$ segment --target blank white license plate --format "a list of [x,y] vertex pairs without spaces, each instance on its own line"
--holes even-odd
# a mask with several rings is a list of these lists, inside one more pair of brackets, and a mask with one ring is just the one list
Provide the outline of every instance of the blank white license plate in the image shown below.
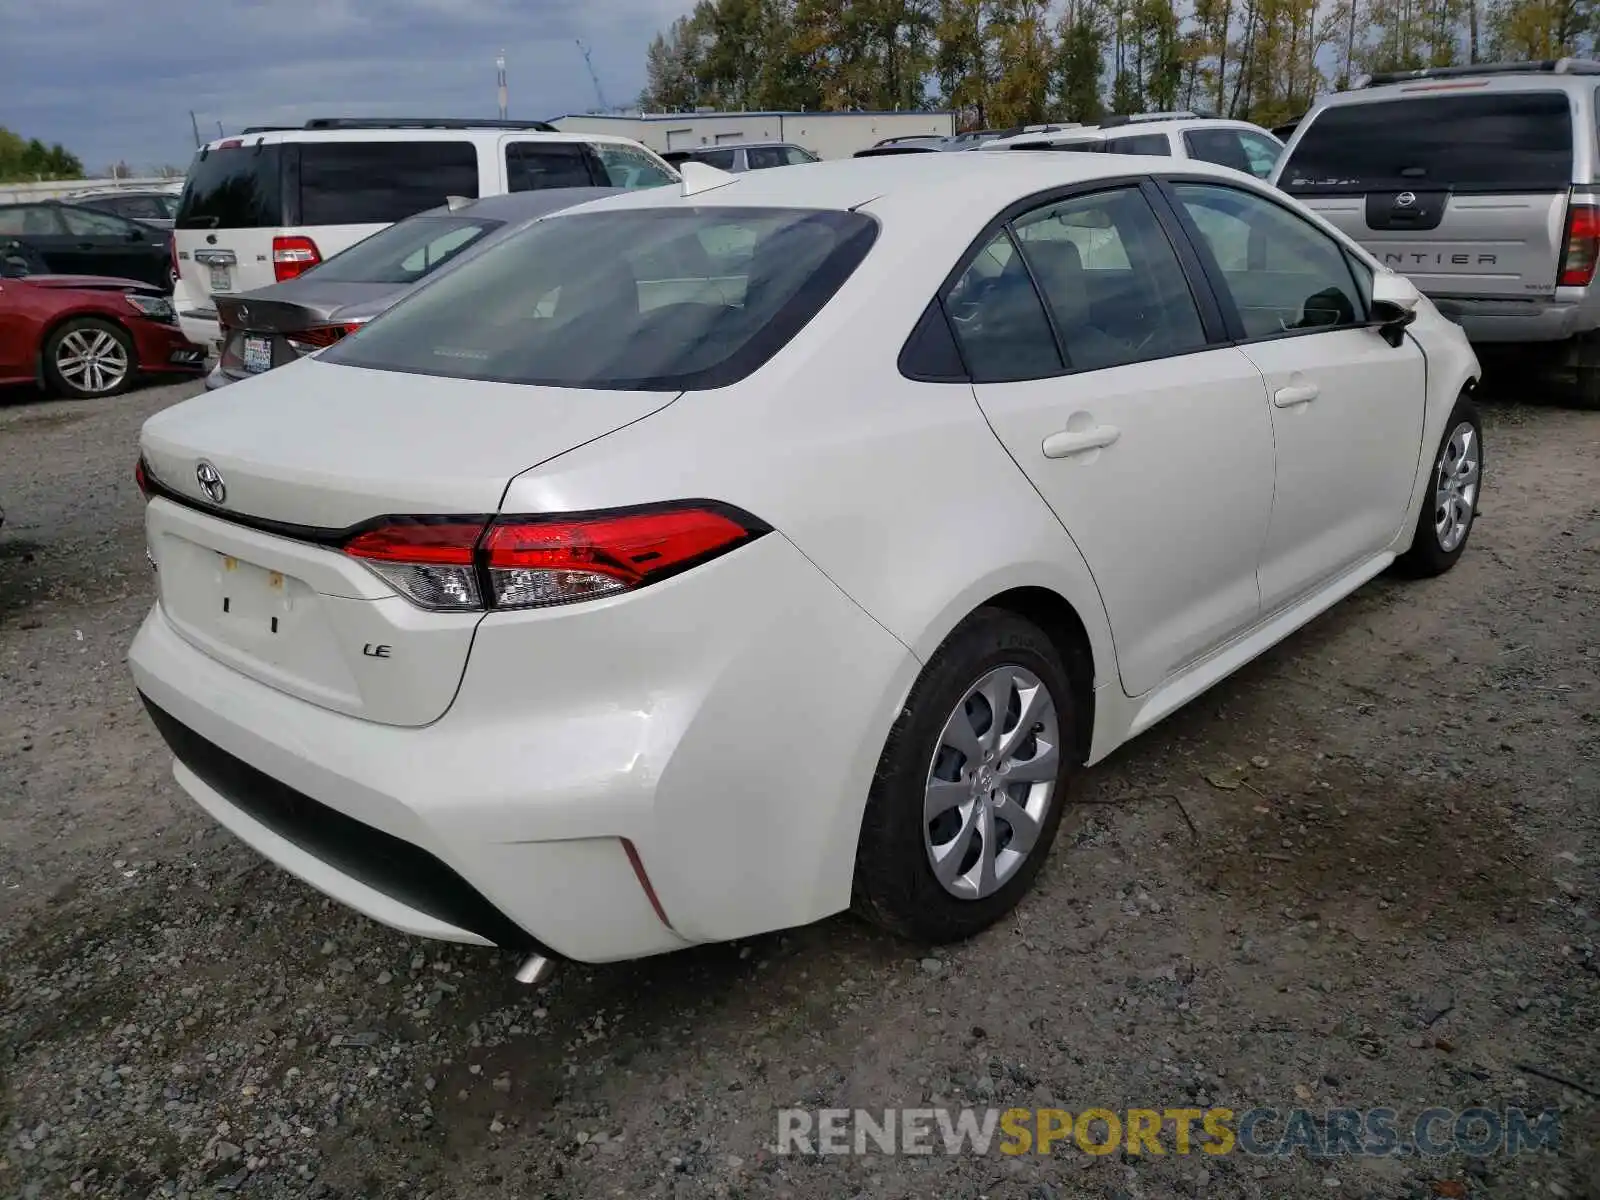
[[250,373],[259,373],[272,369],[272,346],[269,338],[248,336],[244,338],[242,359],[245,370]]
[[210,283],[210,289],[213,293],[231,291],[230,269],[226,264],[208,264]]
[[281,625],[292,609],[291,594],[284,575],[279,572],[265,569],[227,555],[220,555],[220,597],[221,619],[224,626],[241,627],[253,634],[277,635],[283,632]]

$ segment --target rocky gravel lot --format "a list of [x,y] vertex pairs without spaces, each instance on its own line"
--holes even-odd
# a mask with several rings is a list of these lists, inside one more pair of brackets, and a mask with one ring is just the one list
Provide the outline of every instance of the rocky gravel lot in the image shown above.
[[[1459,568],[1422,584],[1381,580],[1087,774],[1038,889],[1005,927],[933,957],[843,917],[798,931],[619,967],[566,969],[539,991],[515,985],[505,955],[409,940],[345,911],[258,859],[182,798],[131,687],[123,653],[152,596],[132,475],[134,436],[144,417],[196,389],[194,384],[85,404],[0,396],[0,934],[0,1197],[821,1197],[1507,1197],[1600,1197],[1600,557],[1600,414],[1547,405],[1488,405],[1485,512]],[[1147,1107],[1559,1108],[1562,1149],[1519,1156],[1310,1160],[1193,1156],[777,1156],[770,1152],[779,1107],[963,1106]]]

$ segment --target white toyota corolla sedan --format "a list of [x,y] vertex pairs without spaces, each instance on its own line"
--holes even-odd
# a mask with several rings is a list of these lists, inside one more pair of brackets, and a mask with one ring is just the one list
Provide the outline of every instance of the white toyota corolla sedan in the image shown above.
[[555,959],[616,960],[806,923],[850,907],[917,940],[970,936],[1015,906],[1047,855],[1074,776],[1393,565],[1423,576],[1451,568],[1469,539],[1481,482],[1480,424],[1468,397],[1480,369],[1464,337],[1414,287],[1280,193],[1225,169],[1167,159],[1061,155],[927,155],[831,162],[729,177],[691,163],[684,185],[600,201],[546,220],[457,268],[319,356],[159,413],[144,426],[139,469],[160,596],[130,651],[135,681],[193,799],[259,852],[342,902],[412,934],[518,950],[530,979]]

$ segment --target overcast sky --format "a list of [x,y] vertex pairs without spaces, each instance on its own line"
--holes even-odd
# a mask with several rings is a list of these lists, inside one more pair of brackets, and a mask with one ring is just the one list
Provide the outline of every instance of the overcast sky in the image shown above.
[[185,166],[194,148],[188,111],[194,109],[203,139],[215,137],[219,119],[230,133],[247,124],[294,123],[319,115],[434,115],[496,116],[494,57],[499,48],[507,50],[510,116],[541,119],[595,107],[594,91],[575,40],[588,44],[609,105],[631,104],[643,86],[645,49],[652,35],[692,5],[692,0],[311,0],[0,0],[0,123],[25,136],[61,143],[81,157],[91,174],[122,158],[138,168],[165,163]]

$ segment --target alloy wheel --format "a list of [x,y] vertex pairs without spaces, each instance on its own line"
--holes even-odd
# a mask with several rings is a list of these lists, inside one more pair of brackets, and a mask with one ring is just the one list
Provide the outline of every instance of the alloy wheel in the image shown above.
[[122,342],[107,330],[87,328],[74,330],[61,339],[56,351],[55,364],[61,376],[75,388],[87,394],[98,394],[112,391],[120,385],[127,376],[130,365],[128,351]]
[[1021,666],[1005,665],[990,670],[970,686],[945,723],[934,752],[926,786],[923,824],[925,848],[935,876],[946,891],[960,899],[977,900],[994,894],[1012,878],[1037,845],[1061,771],[1059,719],[1055,700],[1040,679]]
[[1473,519],[1479,488],[1481,461],[1479,441],[1476,429],[1470,422],[1462,421],[1456,425],[1442,447],[1435,474],[1435,532],[1440,550],[1448,554],[1457,549],[1465,539]]

